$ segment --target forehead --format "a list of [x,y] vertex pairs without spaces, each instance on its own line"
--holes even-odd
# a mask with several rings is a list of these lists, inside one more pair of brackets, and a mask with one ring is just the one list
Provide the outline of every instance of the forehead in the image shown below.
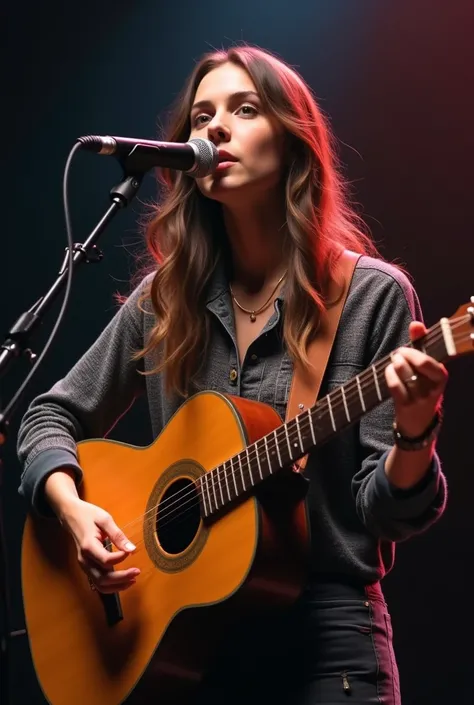
[[216,68],[205,75],[198,86],[195,97],[195,102],[206,100],[206,101],[217,102],[234,93],[246,91],[256,91],[256,87],[247,72],[241,67],[231,63],[226,63]]

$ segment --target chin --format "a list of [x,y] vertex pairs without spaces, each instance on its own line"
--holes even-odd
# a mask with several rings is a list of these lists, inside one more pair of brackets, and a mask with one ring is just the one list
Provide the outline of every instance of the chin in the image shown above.
[[244,194],[249,197],[256,195],[262,190],[261,185],[255,182],[237,178],[230,174],[228,175],[207,177],[204,183],[198,185],[203,195],[211,199],[216,200],[224,204],[232,204],[237,198],[240,200]]

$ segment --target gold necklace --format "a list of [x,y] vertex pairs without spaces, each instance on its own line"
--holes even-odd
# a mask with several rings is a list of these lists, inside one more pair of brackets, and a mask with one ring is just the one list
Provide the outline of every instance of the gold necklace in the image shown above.
[[229,284],[230,293],[235,304],[237,305],[239,309],[248,314],[251,322],[255,322],[258,315],[268,308],[273,298],[273,297],[281,283],[286,275],[286,271],[280,278],[277,283],[269,297],[266,301],[262,306],[255,310],[249,310],[242,306],[236,298],[232,289],[232,286]]

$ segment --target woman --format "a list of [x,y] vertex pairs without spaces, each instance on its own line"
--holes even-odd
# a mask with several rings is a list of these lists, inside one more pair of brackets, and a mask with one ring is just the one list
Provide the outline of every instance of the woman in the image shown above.
[[[338,260],[344,248],[360,253],[320,393],[338,386],[393,351],[385,376],[392,399],[364,416],[361,421],[309,457],[305,473],[310,480],[308,502],[312,536],[311,565],[307,588],[297,604],[282,614],[244,620],[224,638],[215,667],[206,677],[194,701],[203,705],[266,702],[296,705],[352,703],[400,703],[397,667],[393,653],[390,619],[379,583],[393,566],[394,544],[426,529],[444,512],[446,489],[435,450],[441,400],[447,377],[444,367],[418,349],[402,346],[409,335],[413,341],[425,333],[418,298],[403,272],[381,260],[348,204],[334,154],[329,128],[307,86],[298,74],[274,56],[256,48],[242,47],[206,55],[196,66],[178,103],[167,140],[184,141],[197,136],[211,140],[219,150],[220,163],[214,174],[195,181],[181,173],[164,172],[165,194],[147,230],[148,247],[159,267],[138,286],[95,343],[62,381],[33,401],[21,424],[18,455],[25,466],[20,490],[37,512],[54,512],[75,540],[80,564],[95,587],[104,593],[127,590],[140,578],[138,569],[121,570],[119,564],[135,547],[105,511],[79,499],[76,487],[82,477],[75,450],[77,440],[105,435],[138,395],[147,394],[154,434],[158,434],[186,397],[200,389],[215,389],[268,403],[284,418],[294,363],[308,365],[307,346],[315,336],[328,300],[329,284],[338,277]],[[111,554],[102,547],[106,535],[119,550]]]

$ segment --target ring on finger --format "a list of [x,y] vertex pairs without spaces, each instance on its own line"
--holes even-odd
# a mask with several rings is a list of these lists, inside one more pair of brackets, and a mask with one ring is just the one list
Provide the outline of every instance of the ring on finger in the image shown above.
[[407,378],[403,380],[403,383],[408,387],[409,387],[415,384],[418,380],[418,375],[414,374],[413,374]]

